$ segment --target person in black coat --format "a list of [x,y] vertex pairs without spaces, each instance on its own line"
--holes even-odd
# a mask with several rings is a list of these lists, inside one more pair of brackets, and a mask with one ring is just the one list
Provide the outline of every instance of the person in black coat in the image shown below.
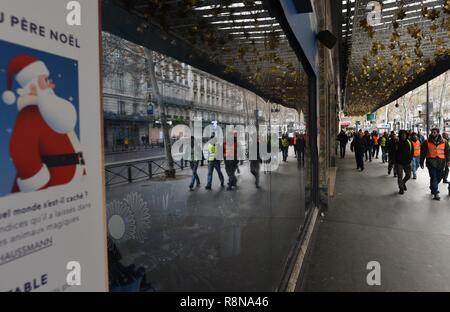
[[388,153],[388,174],[389,176],[393,168],[394,173],[394,177],[397,177],[397,169],[395,165],[395,147],[398,140],[398,139],[394,131],[392,131],[388,141],[387,144],[386,148]]
[[298,168],[303,167],[304,167],[305,163],[305,155],[306,143],[305,134],[298,134],[296,139],[296,143],[295,148],[297,152],[297,154]]
[[364,135],[361,131],[354,135],[355,136],[351,143],[350,147],[352,152],[354,152],[357,166],[357,169],[361,169],[362,172],[364,169],[364,155],[368,148],[367,145],[365,138],[364,140]]
[[[395,146],[395,163],[397,170],[399,194],[403,194],[407,190],[406,183],[411,177],[412,168],[411,165],[414,150],[413,149],[412,144],[407,138],[407,132],[404,130],[399,130],[399,139]],[[405,173],[405,177],[403,177],[403,173]]]
[[339,141],[340,147],[340,158],[344,158],[345,156],[346,146],[348,142],[348,137],[345,133],[344,130],[341,130],[337,137],[337,141]]

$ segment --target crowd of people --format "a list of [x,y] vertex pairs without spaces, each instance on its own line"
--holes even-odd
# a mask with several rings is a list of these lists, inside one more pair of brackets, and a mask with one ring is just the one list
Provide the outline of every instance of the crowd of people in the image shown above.
[[[387,163],[387,172],[389,176],[392,172],[397,179],[399,194],[404,194],[407,190],[407,182],[411,179],[417,179],[417,172],[419,168],[423,169],[427,167],[430,180],[430,190],[434,200],[440,200],[439,184],[442,182],[449,184],[447,180],[449,171],[450,159],[450,143],[448,134],[444,132],[441,136],[439,128],[433,128],[426,139],[420,132],[416,133],[408,130],[400,130],[397,135],[394,130],[388,135],[387,131],[380,136],[376,130],[371,132],[359,130],[352,135],[350,149],[355,155],[357,170],[363,171],[365,162],[374,160],[378,158],[380,148],[382,163]],[[341,158],[345,158],[345,150],[349,140],[348,135],[342,130],[337,137],[340,144],[340,154]],[[448,186],[448,194],[450,197],[450,183]]]
[[[195,154],[203,156],[200,145],[195,143],[195,139],[192,135],[191,140],[191,150],[190,165],[192,172],[192,176],[189,188],[191,191],[199,187],[201,183],[198,173],[198,167],[203,160],[207,160],[208,164],[207,183],[205,187],[206,190],[211,190],[214,171],[217,173],[221,187],[225,187],[225,178],[222,172],[221,167],[222,160],[218,156],[218,149],[220,145],[213,142],[208,143],[207,148],[207,155],[206,159],[200,160],[195,160]],[[235,133],[234,140],[234,144],[223,143],[223,160],[226,173],[228,177],[227,190],[232,190],[236,189],[238,180],[236,174],[240,172],[239,165],[243,164],[242,155],[238,155],[237,136]],[[298,167],[304,167],[305,163],[306,139],[306,134],[295,133],[293,137],[289,137],[287,133],[283,133],[279,140],[279,151],[282,155],[282,161],[287,163],[289,147],[293,145],[295,153],[295,158],[297,158]],[[261,142],[257,142],[257,157],[248,157],[250,170],[255,179],[255,187],[260,189],[260,167],[263,162],[260,156],[259,147]],[[269,136],[267,140],[261,144],[267,144],[267,153],[270,154],[272,147]],[[265,164],[269,164],[271,159],[264,161]],[[210,139],[214,139],[214,133]],[[265,169],[263,173],[268,173]]]

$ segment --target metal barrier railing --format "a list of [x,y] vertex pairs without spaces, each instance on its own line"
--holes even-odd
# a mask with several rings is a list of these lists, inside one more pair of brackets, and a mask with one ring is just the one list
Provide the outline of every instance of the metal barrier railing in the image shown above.
[[[161,157],[152,157],[126,161],[122,161],[111,163],[105,165],[105,181],[107,187],[119,184],[130,183],[151,179],[152,177],[163,175],[168,168],[168,163],[165,157],[159,156]],[[182,160],[174,162],[174,169],[177,171],[181,171],[188,167],[188,161]]]

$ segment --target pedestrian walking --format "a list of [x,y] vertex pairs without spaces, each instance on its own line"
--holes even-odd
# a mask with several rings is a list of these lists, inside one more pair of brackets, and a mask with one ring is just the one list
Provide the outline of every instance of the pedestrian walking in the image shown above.
[[357,171],[359,168],[362,172],[364,169],[364,153],[366,152],[367,148],[366,144],[367,144],[363,134],[361,130],[360,132],[356,133],[354,139],[352,140],[350,148],[353,153],[354,151],[357,168]]
[[380,143],[379,141],[380,139],[380,137],[376,131],[373,131],[372,136],[372,159],[374,156],[377,160],[379,156]]
[[421,143],[416,133],[413,132],[411,135],[411,142],[413,147],[413,151],[412,168],[413,179],[417,179],[417,171],[420,166]]
[[257,154],[256,159],[254,159],[250,158],[249,163],[250,161],[250,170],[251,174],[255,177],[255,184],[256,188],[260,188],[260,165],[262,161],[260,157],[259,148],[259,141],[257,141]]
[[[411,173],[412,169],[411,167],[411,163],[413,156],[413,147],[411,142],[407,138],[407,134],[405,130],[399,130],[399,138],[395,145],[395,165],[397,169],[397,179],[399,190],[399,194],[404,194],[404,191],[408,191],[407,190],[406,182],[411,178]],[[405,174],[405,176],[402,175]]]
[[[448,182],[449,168],[448,164],[446,164],[445,167],[445,169],[443,177],[443,183],[447,184]],[[442,135],[443,139],[447,141],[447,144],[450,144],[448,139],[449,137],[448,138],[448,134],[447,132],[443,132]]]
[[289,146],[289,139],[287,134],[283,134],[281,141],[282,147],[282,151],[283,161],[285,162],[287,161]]
[[235,133],[233,140],[233,144],[229,144],[225,143],[224,146],[225,164],[225,168],[228,178],[228,185],[227,190],[233,190],[237,185],[236,171],[238,167],[238,163],[239,161],[237,158],[237,137]]
[[372,162],[372,143],[371,136],[367,130],[366,130],[363,137],[365,141],[366,150],[365,151],[365,161],[369,160],[369,162]]
[[[220,168],[221,163],[219,159],[217,159],[217,142],[210,142],[208,145],[208,167],[207,184],[205,188],[206,189],[211,191],[211,187],[213,178],[213,171],[216,170],[218,174],[221,183],[221,187],[224,187],[224,177],[221,171],[221,166]],[[211,137],[211,140],[215,138],[214,132]]]
[[195,183],[197,188],[200,187],[200,179],[197,172],[200,160],[196,159],[195,155],[201,155],[202,151],[201,150],[201,146],[198,144],[196,144],[194,136],[191,136],[191,151],[190,166],[192,171],[192,175],[191,182],[188,188],[192,191],[194,187]]
[[398,139],[395,133],[395,132],[392,131],[389,139],[387,144],[388,158],[388,174],[389,176],[392,170],[393,170],[394,177],[397,177],[397,168],[395,165],[395,149]]
[[340,151],[340,158],[345,158],[346,146],[348,142],[348,137],[345,133],[344,130],[341,130],[337,137],[337,141],[339,141]]
[[387,145],[389,138],[387,132],[384,132],[382,137],[380,139],[380,144],[382,155],[382,163],[384,163],[388,161],[388,156]]
[[[428,169],[430,178],[430,188],[433,199],[440,200],[439,184],[442,179],[445,169],[446,164],[450,161],[450,148],[448,144],[442,137],[439,132],[439,128],[433,128],[427,140],[422,143],[421,150],[421,168],[424,168],[424,163],[426,159],[426,165]],[[450,189],[449,194],[450,196]]]
[[303,134],[299,134],[297,138],[296,143],[295,149],[297,150],[297,156],[298,168],[306,166],[305,165],[305,156],[306,142],[305,135]]

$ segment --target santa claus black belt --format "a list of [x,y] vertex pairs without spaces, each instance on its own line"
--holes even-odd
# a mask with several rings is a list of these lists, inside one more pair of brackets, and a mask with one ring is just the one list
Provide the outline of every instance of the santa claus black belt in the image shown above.
[[83,153],[74,153],[72,154],[64,154],[58,155],[44,156],[42,157],[42,161],[48,168],[65,166],[76,165],[80,165],[78,164],[84,165]]

